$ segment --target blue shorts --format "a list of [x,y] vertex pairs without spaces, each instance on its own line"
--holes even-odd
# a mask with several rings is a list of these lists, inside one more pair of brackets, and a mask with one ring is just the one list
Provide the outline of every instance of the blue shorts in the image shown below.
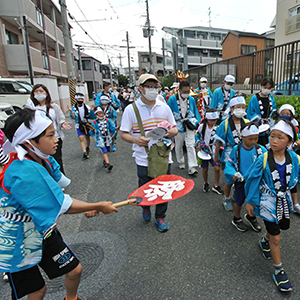
[[235,186],[235,202],[238,206],[242,206],[244,202],[246,197],[245,195],[245,191],[244,186],[239,187],[238,188],[236,184]]
[[100,148],[102,152],[102,154],[104,154],[110,152],[111,152],[111,148],[109,145],[108,147]]
[[77,135],[78,137],[83,135],[86,136],[90,136],[90,134],[89,133],[85,134],[85,133],[81,131],[77,128],[76,131],[77,131]]
[[220,166],[220,162],[219,164],[215,164],[214,160],[212,159],[210,160],[202,160],[201,168],[206,168],[208,167],[208,163],[210,162],[213,168],[215,166]]

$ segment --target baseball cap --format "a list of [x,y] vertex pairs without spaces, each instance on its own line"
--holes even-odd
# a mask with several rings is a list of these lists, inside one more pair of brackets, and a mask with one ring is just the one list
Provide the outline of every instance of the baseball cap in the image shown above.
[[141,85],[148,80],[154,80],[158,82],[159,82],[157,78],[154,75],[150,74],[143,74],[139,77],[138,84]]
[[207,78],[205,77],[201,77],[199,81],[199,82],[206,81],[207,83]]
[[231,75],[226,75],[224,79],[224,81],[228,82],[232,82],[235,83],[235,77]]

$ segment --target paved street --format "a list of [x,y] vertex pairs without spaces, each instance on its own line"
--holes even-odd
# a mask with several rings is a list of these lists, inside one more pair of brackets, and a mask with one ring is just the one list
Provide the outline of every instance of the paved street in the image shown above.
[[[166,218],[171,229],[165,233],[158,233],[153,219],[148,223],[144,222],[141,215],[141,208],[132,206],[121,207],[117,214],[88,219],[81,215],[63,215],[59,221],[59,227],[66,241],[80,250],[77,254],[90,273],[83,276],[78,295],[81,299],[86,300],[185,299],[221,300],[234,299],[300,299],[299,249],[300,245],[299,234],[300,218],[296,215],[292,216],[291,229],[282,233],[282,257],[283,263],[294,289],[290,294],[283,294],[278,291],[272,279],[273,263],[263,258],[258,246],[259,234],[250,230],[244,233],[239,232],[230,224],[233,213],[225,211],[221,203],[222,197],[212,192],[205,194],[202,190],[203,181],[201,174],[194,178],[195,188],[187,195],[170,203]],[[90,202],[102,200],[110,200],[114,202],[125,200],[129,194],[137,188],[136,166],[131,155],[131,146],[118,138],[117,151],[110,154],[110,160],[114,167],[110,174],[102,166],[102,156],[99,150],[92,146],[89,160],[83,161],[78,140],[74,128],[67,132],[63,150],[66,173],[72,182],[65,192],[78,199]],[[44,299],[48,300],[63,300],[64,291],[59,288],[60,282],[56,291],[52,286]],[[8,284],[0,280],[0,299],[8,300],[10,291]],[[172,172],[187,178],[187,170],[178,170],[178,164],[174,162]],[[222,186],[225,182],[223,174],[221,180]],[[213,174],[210,168],[210,179]],[[119,124],[121,116],[119,112]]]

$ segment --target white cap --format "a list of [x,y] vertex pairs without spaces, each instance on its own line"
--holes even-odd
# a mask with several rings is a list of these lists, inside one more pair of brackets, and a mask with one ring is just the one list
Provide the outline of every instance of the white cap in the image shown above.
[[235,83],[235,77],[231,75],[226,75],[224,79],[224,81],[229,82]]
[[206,81],[207,83],[207,78],[205,77],[201,77],[199,81],[199,82]]
[[240,96],[236,96],[238,97],[233,97],[230,101],[229,105],[230,107],[240,104],[246,104],[244,97]]
[[101,105],[102,104],[109,104],[111,101],[110,97],[107,95],[103,93],[100,98]]
[[143,74],[139,77],[138,84],[141,85],[148,80],[154,80],[158,82],[159,82],[157,78],[154,75],[150,74]]
[[281,106],[279,110],[279,115],[282,111],[283,110],[288,109],[286,110],[292,111],[290,112],[294,115],[292,116],[295,116],[295,110],[293,106],[289,104],[285,104]]
[[173,82],[172,87],[171,85],[171,90],[173,88],[177,88],[179,86],[179,82]]

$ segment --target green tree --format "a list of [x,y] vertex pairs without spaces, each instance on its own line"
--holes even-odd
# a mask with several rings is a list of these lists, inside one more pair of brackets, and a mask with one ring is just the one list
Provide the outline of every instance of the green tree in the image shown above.
[[164,76],[162,83],[163,87],[167,87],[166,86],[170,88],[175,80],[174,77],[174,75],[169,75],[165,77]]
[[122,75],[118,75],[117,79],[118,78],[119,87],[120,86],[125,86],[123,87],[127,86],[127,85],[129,81],[128,77],[125,76],[121,74]]

